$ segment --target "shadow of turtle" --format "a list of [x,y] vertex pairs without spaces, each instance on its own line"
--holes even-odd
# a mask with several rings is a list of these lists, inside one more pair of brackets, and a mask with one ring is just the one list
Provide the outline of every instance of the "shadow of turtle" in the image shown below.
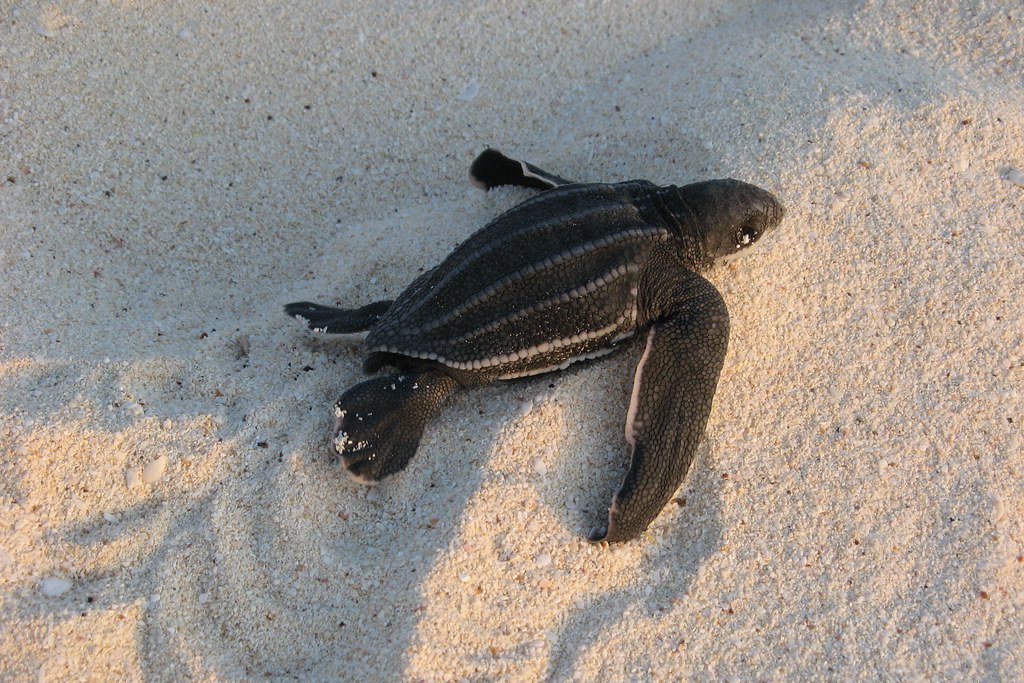
[[[565,616],[547,639],[551,644],[544,680],[563,680],[569,678],[577,662],[617,625],[628,631],[622,621],[639,609],[654,618],[685,600],[691,583],[707,559],[721,547],[723,536],[721,513],[722,480],[708,465],[715,448],[703,440],[688,474],[673,498],[647,531],[628,544],[604,547],[603,571],[614,572],[615,553],[640,553],[638,564],[630,564],[629,575],[643,578],[598,595],[588,593],[566,608]],[[592,410],[586,416],[578,413],[583,408],[570,398],[559,416],[570,426],[560,432],[556,450],[577,454],[576,460],[557,455],[549,471],[535,487],[548,510],[571,534],[585,537],[590,528],[604,522],[613,495],[629,467],[629,449],[621,433],[632,381],[632,372],[640,350],[635,343],[611,359],[566,372],[546,399],[558,405],[567,396],[585,395],[602,397],[588,402]],[[534,450],[547,450],[545,444],[534,444]]]
[[[636,542],[643,544],[641,562],[630,569],[630,576],[639,576],[639,580],[599,595],[587,595],[566,608],[565,616],[550,637],[551,645],[544,680],[568,680],[586,654],[605,647],[601,640],[611,633],[627,633],[638,613],[655,620],[686,600],[691,585],[703,565],[723,544],[723,530],[721,516],[721,485],[714,473],[702,466],[711,451],[705,443],[699,449],[694,465],[675,498],[652,525]],[[606,551],[613,554],[627,549],[611,545]],[[612,482],[616,487],[620,481],[616,478]]]

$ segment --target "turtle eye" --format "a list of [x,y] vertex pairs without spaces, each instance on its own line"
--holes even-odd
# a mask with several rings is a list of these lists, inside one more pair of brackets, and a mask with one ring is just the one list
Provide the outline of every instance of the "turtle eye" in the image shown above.
[[737,232],[737,247],[743,247],[748,246],[754,242],[760,234],[757,228],[751,225],[745,225]]

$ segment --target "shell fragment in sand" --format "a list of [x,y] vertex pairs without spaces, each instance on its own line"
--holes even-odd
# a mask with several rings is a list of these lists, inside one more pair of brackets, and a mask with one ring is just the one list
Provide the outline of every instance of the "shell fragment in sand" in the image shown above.
[[40,590],[46,597],[57,597],[69,591],[72,585],[68,580],[56,577],[49,577],[40,582]]
[[162,455],[150,462],[145,466],[142,472],[142,480],[147,484],[153,485],[162,479],[167,467],[167,455]]
[[1020,187],[1024,187],[1024,172],[1020,169],[1012,167],[1007,167],[1003,169],[1001,174],[1003,179],[1008,181]]

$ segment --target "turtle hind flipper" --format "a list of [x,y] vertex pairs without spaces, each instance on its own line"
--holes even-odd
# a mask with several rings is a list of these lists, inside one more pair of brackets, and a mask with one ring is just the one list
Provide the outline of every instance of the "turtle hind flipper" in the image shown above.
[[486,190],[503,185],[510,185],[545,190],[572,183],[573,182],[545,171],[529,163],[510,158],[491,147],[479,154],[470,167],[469,176],[473,184]]
[[422,372],[383,376],[362,382],[345,392],[335,405],[334,447],[350,477],[359,482],[371,484],[404,468],[415,454],[425,426],[457,385],[455,380],[431,368]]
[[286,304],[284,308],[285,314],[303,323],[310,331],[333,334],[349,334],[367,331],[385,314],[393,302],[389,301],[379,301],[357,309],[343,309],[307,302],[297,302]]

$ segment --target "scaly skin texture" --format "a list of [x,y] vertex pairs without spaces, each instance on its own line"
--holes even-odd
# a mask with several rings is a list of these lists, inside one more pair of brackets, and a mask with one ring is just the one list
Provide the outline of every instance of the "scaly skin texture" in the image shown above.
[[402,373],[368,380],[345,392],[336,405],[335,448],[352,477],[369,484],[403,469],[414,454],[425,425],[455,388],[549,372],[617,350],[623,340],[640,331],[644,344],[627,412],[625,436],[631,451],[632,465],[610,507],[607,523],[591,532],[592,541],[622,542],[636,537],[653,521],[685,477],[707,423],[728,343],[728,313],[719,292],[698,273],[716,261],[740,253],[780,223],[784,210],[769,192],[731,178],[663,188],[643,180],[611,184],[577,184],[488,149],[472,164],[470,178],[484,189],[507,183],[537,189],[542,193],[503,213],[466,240],[440,264],[415,280],[394,302],[381,301],[355,309],[341,309],[305,302],[286,305],[286,312],[317,332],[344,333],[368,330],[366,371],[393,365]]
[[453,378],[425,367],[422,371],[381,376],[356,385],[342,395],[335,408],[334,447],[351,478],[364,483],[373,483],[404,468],[415,453],[426,424],[457,385]]
[[657,323],[648,329],[644,352],[636,371],[625,436],[631,447],[631,467],[613,500],[607,526],[591,533],[590,540],[614,542],[630,540],[642,532],[656,517],[677,489],[693,461],[700,438],[705,429],[728,344],[729,320],[724,300],[713,286],[698,273],[678,269],[669,254],[655,254],[648,265],[641,290],[642,307]]

